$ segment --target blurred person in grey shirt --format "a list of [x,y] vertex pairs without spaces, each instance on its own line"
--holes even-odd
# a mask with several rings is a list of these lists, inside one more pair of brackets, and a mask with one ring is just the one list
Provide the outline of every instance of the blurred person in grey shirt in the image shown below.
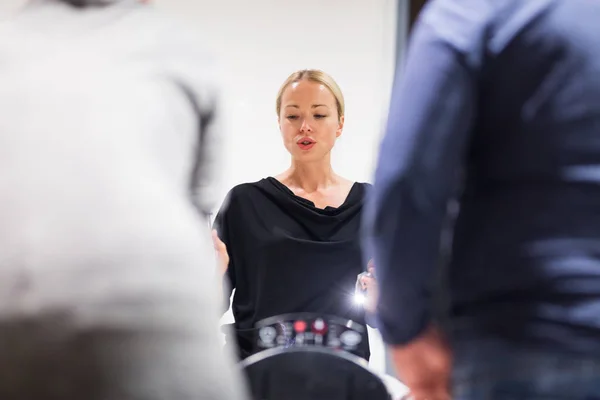
[[178,23],[164,19],[150,6],[136,0],[34,0],[11,19],[0,23],[0,399],[172,400],[244,399],[244,387],[228,353],[223,353],[218,328],[220,306],[214,254],[205,214],[212,210],[217,136],[221,134],[217,69],[213,59],[201,51],[202,43]]

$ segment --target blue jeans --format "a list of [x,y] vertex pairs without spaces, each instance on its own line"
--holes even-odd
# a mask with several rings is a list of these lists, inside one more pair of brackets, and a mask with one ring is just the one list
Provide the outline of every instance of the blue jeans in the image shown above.
[[453,400],[600,400],[600,358],[589,356],[556,352],[549,350],[535,350],[515,347],[506,344],[474,342],[455,346],[455,363],[453,373]]

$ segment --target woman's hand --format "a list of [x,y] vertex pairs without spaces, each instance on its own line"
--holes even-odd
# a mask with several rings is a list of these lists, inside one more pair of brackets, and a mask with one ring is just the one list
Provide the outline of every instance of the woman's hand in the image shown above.
[[229,263],[229,257],[226,246],[221,240],[218,236],[217,230],[213,230],[212,235],[214,248],[217,254],[218,270],[222,277],[227,271]]
[[361,276],[360,281],[361,286],[363,290],[366,290],[366,297],[364,305],[364,309],[368,312],[373,313],[376,311],[376,307],[379,295],[378,288],[378,284],[375,277],[375,266],[372,259],[370,260],[367,267],[367,271],[371,276],[365,275]]

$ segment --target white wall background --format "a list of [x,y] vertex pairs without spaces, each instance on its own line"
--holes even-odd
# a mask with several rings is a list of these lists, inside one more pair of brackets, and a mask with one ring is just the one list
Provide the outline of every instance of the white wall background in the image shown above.
[[[219,55],[225,67],[229,94],[228,115],[227,157],[223,165],[224,179],[220,194],[223,199],[227,191],[236,184],[278,174],[289,166],[289,157],[281,142],[274,109],[276,93],[280,85],[291,72],[305,68],[319,68],[331,74],[342,88],[346,99],[346,122],[344,132],[334,150],[333,159],[334,169],[343,176],[358,181],[370,181],[377,153],[377,149],[386,116],[396,57],[396,0],[218,0],[153,0],[158,7],[185,19],[205,34],[207,47]],[[378,333],[371,330],[372,367],[382,373],[385,369],[384,349]],[[26,0],[0,0],[0,18],[15,10]],[[224,318],[231,320],[231,313]]]
[[4,19],[5,17],[9,16],[15,11],[19,9],[22,5],[26,3],[27,0],[0,0],[0,19]]
[[289,157],[281,142],[275,111],[275,97],[281,83],[295,70],[306,68],[319,68],[331,74],[343,90],[347,105],[345,130],[334,150],[333,161],[335,170],[348,178],[361,181],[369,181],[375,161],[377,147],[385,116],[395,63],[396,11],[396,0],[222,0],[218,1],[198,0],[153,0],[158,6],[185,18],[206,35],[208,47],[219,55],[228,73],[228,84],[232,100],[229,110],[228,158],[225,162],[223,196],[233,185],[280,173],[289,166]]

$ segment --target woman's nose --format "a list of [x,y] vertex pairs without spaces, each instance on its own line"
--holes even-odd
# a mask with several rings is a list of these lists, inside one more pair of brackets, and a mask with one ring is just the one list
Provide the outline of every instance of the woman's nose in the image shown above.
[[312,128],[308,123],[307,119],[303,119],[302,122],[302,124],[300,130],[302,132],[311,132],[312,130]]

